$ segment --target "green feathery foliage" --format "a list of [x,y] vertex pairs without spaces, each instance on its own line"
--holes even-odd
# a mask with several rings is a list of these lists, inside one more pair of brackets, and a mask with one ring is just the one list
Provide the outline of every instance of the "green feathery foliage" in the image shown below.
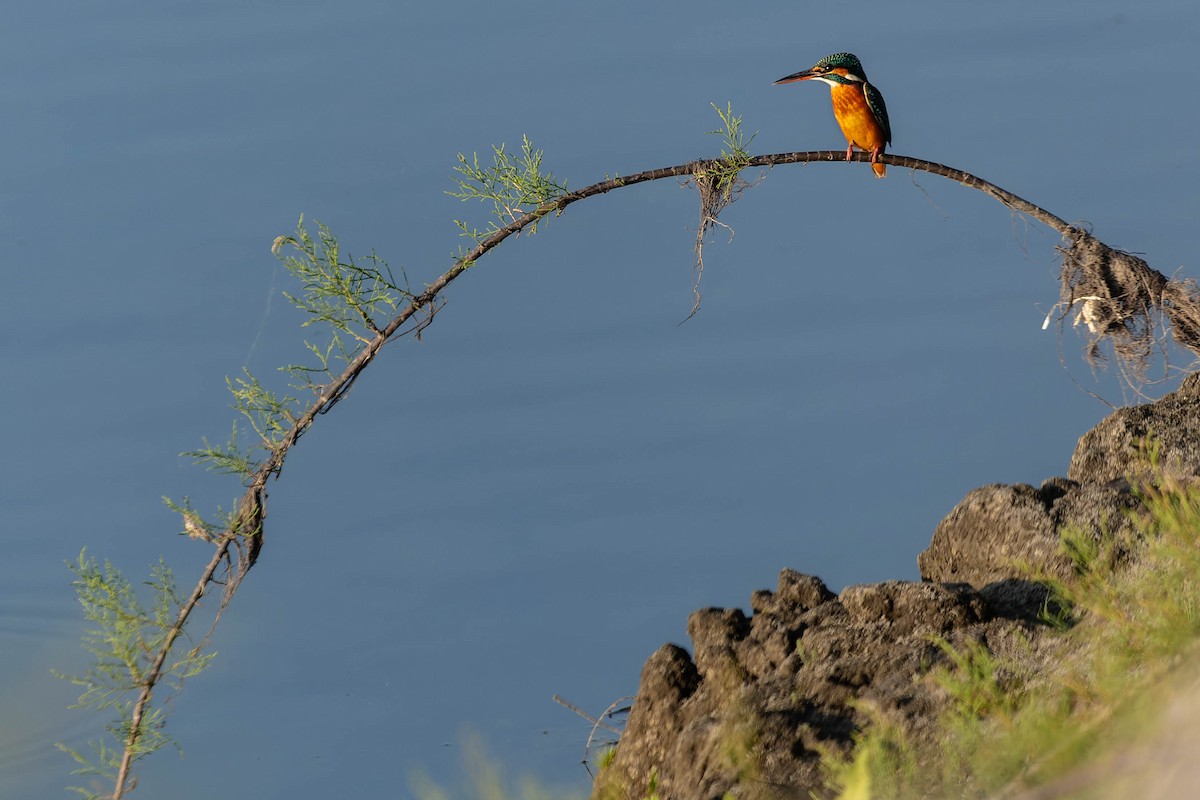
[[[215,655],[194,647],[158,669],[155,659],[171,632],[182,603],[171,571],[163,561],[151,568],[151,579],[145,583],[151,594],[150,604],[144,607],[133,586],[107,561],[102,567],[84,551],[70,567],[76,578],[72,583],[91,629],[83,636],[83,647],[95,658],[91,667],[80,676],[56,675],[84,689],[73,708],[116,711],[116,720],[105,728],[109,737],[92,743],[93,756],[87,756],[62,744],[57,745],[80,765],[72,774],[97,776],[115,781],[125,750],[131,750],[133,762],[175,742],[163,730],[165,717],[162,705],[147,707],[135,724],[133,711],[138,693],[153,681],[178,691],[184,680],[200,673]],[[72,791],[96,800],[104,796],[84,787],[70,787]]]
[[[460,190],[446,193],[463,201],[478,200],[492,205],[493,217],[484,229],[476,228],[461,220],[454,220],[462,235],[472,240],[477,246],[505,227],[538,210],[567,193],[567,182],[559,183],[552,173],[542,171],[543,150],[535,149],[527,136],[523,136],[520,155],[508,153],[505,145],[493,146],[492,165],[481,165],[479,153],[473,153],[469,160],[465,154],[458,154],[459,165],[454,168],[460,177],[454,179]],[[537,220],[523,229],[531,235],[537,232]]]
[[[322,351],[328,354],[340,335],[355,340],[361,347],[378,336],[400,303],[412,300],[406,274],[401,270],[402,286],[384,260],[372,252],[357,261],[348,255],[343,259],[339,242],[326,225],[317,221],[317,239],[313,239],[300,217],[295,235],[276,239],[271,250],[278,256],[283,245],[289,245],[293,251],[282,259],[284,266],[301,284],[303,291],[298,295],[285,292],[284,296],[295,306],[309,315],[302,327],[326,323],[335,335]],[[351,360],[353,349],[342,349],[338,352],[346,361]]]
[[[184,679],[200,672],[216,654],[202,652],[208,639],[172,658],[177,638],[184,635],[189,615],[205,592],[203,586],[189,603],[178,595],[171,571],[163,562],[153,568],[147,585],[153,593],[154,604],[144,609],[129,581],[109,562],[101,568],[84,554],[71,567],[77,578],[72,582],[87,619],[95,626],[83,641],[95,662],[81,677],[61,676],[85,689],[75,707],[116,712],[116,720],[107,726],[111,739],[95,743],[92,758],[59,744],[81,767],[75,772],[113,781],[119,798],[136,782],[128,774],[130,764],[174,741],[165,735],[163,706],[151,700],[157,690],[178,688]],[[398,306],[413,296],[374,253],[359,261],[342,256],[336,238],[319,222],[315,240],[307,231],[302,217],[294,236],[278,238],[273,247],[276,256],[285,244],[293,251],[280,259],[303,288],[299,293],[284,295],[307,316],[304,325],[323,328],[323,339],[304,343],[313,360],[308,364],[281,367],[293,380],[291,389],[309,391],[324,411],[344,395],[351,381],[344,381],[339,392],[330,396],[325,391],[369,343],[378,338]],[[242,376],[226,378],[237,416],[227,441],[184,453],[211,471],[238,476],[244,486],[251,486],[270,458],[277,463],[302,431],[297,425],[306,406],[299,398],[271,389],[247,369]],[[164,497],[164,504],[182,517],[184,535],[220,548],[202,583],[216,581],[215,570],[224,564],[224,591],[217,616],[255,557],[260,539],[235,561],[221,554],[232,541],[261,535],[261,509],[244,499],[227,512],[219,508],[208,521],[185,499],[181,504]],[[87,797],[100,797],[87,789],[75,788]]]
[[[303,342],[313,361],[306,364],[291,364],[279,369],[292,377],[290,388],[321,397],[366,345],[379,336],[399,304],[413,300],[404,271],[399,281],[387,264],[373,252],[360,260],[343,255],[338,241],[326,226],[318,221],[315,239],[301,217],[294,235],[277,237],[271,249],[303,289],[298,293],[282,293],[293,305],[307,315],[302,327],[318,326],[324,330],[322,340]],[[242,425],[235,422],[228,442],[215,446],[204,439],[202,448],[184,453],[211,471],[241,476],[246,483],[255,476],[265,456],[283,447],[305,406],[300,398],[269,389],[246,368],[241,376],[225,379]],[[254,434],[252,445],[238,444],[246,430]],[[291,252],[280,255],[286,245]],[[329,401],[340,399],[344,392]]]
[[709,135],[720,136],[722,143],[721,157],[708,168],[708,174],[714,191],[721,195],[727,203],[732,202],[744,184],[739,183],[739,173],[748,166],[751,160],[749,148],[757,134],[753,134],[747,139],[742,128],[742,117],[733,113],[731,103],[723,110],[715,104],[710,104],[721,120],[723,127],[717,130],[709,131]]

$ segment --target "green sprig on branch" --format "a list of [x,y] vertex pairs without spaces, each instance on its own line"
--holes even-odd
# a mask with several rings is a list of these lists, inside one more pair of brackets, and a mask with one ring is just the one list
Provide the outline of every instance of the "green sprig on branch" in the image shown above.
[[[464,201],[476,200],[491,203],[495,219],[490,220],[486,229],[478,229],[461,220],[454,220],[462,235],[468,237],[477,245],[506,226],[546,204],[567,194],[567,182],[559,183],[552,173],[542,171],[543,150],[534,148],[528,136],[523,136],[520,154],[515,156],[508,152],[505,145],[493,146],[493,163],[489,166],[482,166],[477,152],[469,159],[462,153],[457,156],[459,163],[454,169],[461,177],[453,178],[460,191],[446,191],[450,195]],[[524,229],[531,235],[536,233],[538,220],[534,220]]]
[[[91,742],[93,754],[91,758],[61,743],[56,746],[71,756],[79,766],[72,775],[92,775],[115,783],[124,767],[168,745],[178,746],[164,731],[165,715],[161,705],[138,708],[138,697],[149,685],[166,685],[177,691],[185,679],[195,676],[208,666],[215,653],[203,653],[195,646],[165,665],[157,659],[167,642],[182,604],[171,569],[162,561],[151,568],[151,579],[145,583],[151,593],[151,604],[144,606],[131,583],[108,561],[102,567],[84,551],[70,567],[75,576],[72,584],[91,629],[83,636],[83,646],[95,659],[82,676],[55,675],[85,689],[72,707],[115,712],[117,718],[106,726],[106,733],[119,747],[112,747],[107,739]],[[90,800],[108,796],[83,787],[69,787]]]

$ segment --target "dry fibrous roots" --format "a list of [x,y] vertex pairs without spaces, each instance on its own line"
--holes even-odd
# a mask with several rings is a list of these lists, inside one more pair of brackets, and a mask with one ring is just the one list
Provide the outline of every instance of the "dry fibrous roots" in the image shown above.
[[[1111,248],[1085,231],[1073,227],[1067,236],[1069,244],[1059,248],[1063,258],[1060,276],[1061,292],[1060,303],[1065,312],[1076,308],[1075,325],[1085,324],[1093,337],[1085,352],[1089,362],[1095,364],[1106,360],[1100,345],[1109,341],[1116,358],[1136,376],[1144,376],[1148,362],[1157,348],[1165,351],[1167,330],[1178,344],[1200,357],[1200,287],[1191,279],[1171,279],[1149,267],[1145,261],[1129,253]],[[1164,313],[1170,323],[1169,327],[1161,324]]]
[[704,270],[703,250],[705,238],[715,226],[729,227],[717,220],[725,208],[740,198],[743,192],[754,184],[740,177],[741,166],[728,166],[720,161],[710,163],[710,169],[694,172],[690,182],[697,188],[700,198],[699,221],[694,249],[695,257],[693,290],[694,304],[688,315],[689,319],[697,313],[701,302],[700,283]]

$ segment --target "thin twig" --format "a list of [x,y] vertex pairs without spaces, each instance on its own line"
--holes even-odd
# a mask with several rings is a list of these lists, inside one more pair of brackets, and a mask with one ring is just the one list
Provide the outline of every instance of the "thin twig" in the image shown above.
[[593,717],[586,712],[571,703],[555,693],[551,698],[559,704],[567,708],[591,723],[596,727],[600,727],[620,736],[621,730],[615,727],[602,722],[602,718]]
[[[602,727],[612,730],[609,726],[605,725],[597,719],[594,723],[586,742],[584,752],[585,754],[583,762],[590,776],[592,771],[588,767],[587,755],[590,751],[591,746],[596,734],[597,730]],[[600,716],[600,720],[607,716],[611,717],[617,707],[624,702],[636,699],[636,696],[624,696],[612,702]],[[622,732],[617,732],[618,738]]]

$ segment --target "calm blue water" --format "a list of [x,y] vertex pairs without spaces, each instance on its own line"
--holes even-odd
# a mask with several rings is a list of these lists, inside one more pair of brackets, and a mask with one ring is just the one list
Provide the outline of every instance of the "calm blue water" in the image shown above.
[[[175,700],[170,728],[185,754],[161,753],[142,765],[139,797],[406,796],[415,769],[455,787],[462,771],[462,733],[473,731],[509,770],[583,792],[585,723],[550,701],[555,692],[594,711],[635,690],[642,661],[664,641],[686,642],[686,613],[706,605],[743,606],[785,566],[821,575],[831,586],[916,575],[915,559],[938,521],[971,487],[1062,475],[1076,439],[1107,412],[1084,388],[1121,403],[1121,389],[1082,365],[1077,341],[1039,328],[1056,295],[1055,239],[978,193],[900,169],[875,182],[862,164],[778,168],[723,217],[737,232],[709,245],[703,311],[688,324],[695,194],[668,181],[576,205],[532,238],[507,243],[454,286],[425,341],[395,344],[302,443],[271,490],[266,549],[214,639],[219,659]],[[375,250],[419,284],[443,272],[458,244],[452,218],[485,219],[445,194],[456,155],[530,135],[570,185],[715,154],[713,103],[732,101],[763,152],[842,147],[823,86],[770,84],[833,50],[855,50],[889,102],[897,152],[960,166],[1093,228],[1108,244],[1143,253],[1158,270],[1197,275],[1197,105],[1190,103],[1200,11],[1193,3],[1017,2],[986,9],[948,2],[818,8],[768,2],[747,13],[722,5],[406,3],[62,3],[11,7],[1,33],[0,231],[5,247],[0,342],[7,370],[0,520],[0,797],[55,798],[74,780],[54,741],[83,746],[106,720],[66,708],[76,694],[48,670],[82,671],[81,621],[63,562],[86,548],[138,580],[164,554],[187,585],[208,555],[181,537],[158,497],[189,495],[200,508],[230,503],[238,487],[197,470],[176,454],[229,431],[224,378],[246,365],[263,376],[303,354],[269,245],[303,213],[330,224],[353,254]]]

